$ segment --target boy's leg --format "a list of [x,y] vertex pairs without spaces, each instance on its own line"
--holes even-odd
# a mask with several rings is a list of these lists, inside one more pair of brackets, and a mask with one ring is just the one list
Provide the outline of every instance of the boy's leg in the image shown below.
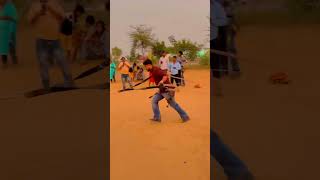
[[181,79],[177,79],[182,77],[181,76],[180,73],[182,72],[178,73],[178,74],[174,76],[179,77],[175,79],[176,85],[179,86],[181,85]]
[[160,121],[161,119],[160,111],[159,107],[159,103],[158,105],[159,101],[160,101],[164,98],[161,94],[157,93],[153,96],[152,102],[152,106],[154,117],[153,115],[153,120],[157,120]]
[[163,93],[162,96],[166,99],[170,106],[178,112],[183,121],[185,121],[189,120],[189,116],[188,115],[180,106],[175,100],[174,97],[173,97],[168,93]]
[[18,64],[18,61],[16,53],[16,46],[12,43],[10,43],[10,55],[12,59],[13,64]]
[[53,47],[53,56],[56,60],[57,63],[61,69],[64,77],[64,82],[66,87],[72,87],[74,85],[73,82],[72,76],[71,72],[70,67],[66,59],[64,54],[64,50],[63,50],[59,41],[55,41]]
[[133,88],[132,82],[130,76],[128,74],[127,79],[127,81],[131,89],[132,88]]
[[227,147],[218,136],[214,131],[210,131],[210,140],[211,138],[210,152],[211,154],[223,168],[226,175],[228,176],[229,180],[241,180],[252,180],[253,176],[250,172],[246,165]]
[[125,74],[121,74],[121,78],[123,89],[126,89],[126,75]]
[[50,63],[49,65],[48,58],[48,53],[49,53],[47,41],[38,39],[36,42],[36,52],[40,68],[40,75],[43,87],[43,88],[48,89],[50,88],[49,71]]

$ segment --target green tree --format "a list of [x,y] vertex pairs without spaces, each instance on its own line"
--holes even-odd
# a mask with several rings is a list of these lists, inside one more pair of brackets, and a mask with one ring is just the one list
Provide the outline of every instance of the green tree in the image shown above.
[[118,57],[119,59],[122,54],[122,50],[120,48],[116,47],[115,47],[113,48],[112,49],[112,56],[118,59]]
[[164,51],[168,51],[168,48],[166,46],[164,41],[161,41],[161,42],[157,40],[158,41],[153,42],[152,46],[151,44],[152,51],[155,56],[160,57],[162,52]]
[[137,50],[140,50],[141,54],[144,54],[146,49],[147,48],[152,46],[154,34],[152,32],[153,29],[152,28],[145,25],[138,25],[136,26],[131,26],[132,31],[129,33],[129,37],[131,40],[132,41],[131,56],[135,54]]
[[181,39],[183,40],[176,40],[173,44],[173,46],[169,48],[169,52],[176,53],[179,51],[185,52],[184,53],[185,57],[190,60],[192,61],[196,59],[197,55],[197,52],[204,46],[196,43],[186,39]]

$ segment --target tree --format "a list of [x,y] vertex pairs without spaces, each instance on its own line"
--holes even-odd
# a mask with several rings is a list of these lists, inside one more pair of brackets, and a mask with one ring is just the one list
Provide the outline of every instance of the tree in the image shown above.
[[116,47],[115,47],[113,48],[112,49],[112,56],[118,59],[118,57],[119,59],[122,54],[122,50],[120,48]]
[[129,34],[129,38],[131,39],[132,43],[131,56],[136,53],[137,50],[141,50],[141,54],[144,54],[146,49],[147,48],[152,46],[154,34],[152,32],[152,28],[145,25],[140,25],[136,26],[131,26],[132,31]]
[[154,55],[160,57],[162,52],[164,51],[168,51],[168,48],[166,46],[164,41],[161,41],[161,42],[157,40],[158,41],[156,41],[153,43],[151,49],[152,47],[152,51]]
[[176,40],[176,42],[172,44],[174,45],[168,49],[171,49],[169,50],[176,53],[180,51],[184,52],[185,57],[190,60],[192,61],[196,59],[197,55],[197,52],[204,46],[186,39],[181,39],[183,40]]

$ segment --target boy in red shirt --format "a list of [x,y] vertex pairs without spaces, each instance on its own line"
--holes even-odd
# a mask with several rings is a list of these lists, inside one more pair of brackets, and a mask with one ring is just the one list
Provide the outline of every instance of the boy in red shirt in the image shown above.
[[179,105],[175,100],[174,97],[174,90],[171,90],[175,87],[170,83],[168,75],[158,67],[153,65],[151,60],[147,59],[143,63],[147,71],[151,72],[151,78],[153,78],[157,86],[160,86],[159,91],[153,96],[152,103],[152,107],[154,115],[154,116],[151,120],[158,122],[161,122],[161,119],[159,107],[158,103],[163,99],[167,100],[169,105],[178,112],[183,122],[187,122],[190,119],[188,115]]

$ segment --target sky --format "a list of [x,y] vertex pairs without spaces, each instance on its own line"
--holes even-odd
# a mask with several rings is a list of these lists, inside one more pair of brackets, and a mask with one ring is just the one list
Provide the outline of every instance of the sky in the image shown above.
[[156,39],[167,42],[168,44],[168,36],[174,35],[177,40],[182,39],[188,39],[209,46],[206,40],[208,39],[210,26],[208,16],[209,18],[210,0],[134,0],[111,0],[111,16],[110,21],[111,48],[117,46],[123,50],[124,55],[129,55],[131,44],[128,34],[131,31],[130,26],[139,25],[143,24],[153,28]]

